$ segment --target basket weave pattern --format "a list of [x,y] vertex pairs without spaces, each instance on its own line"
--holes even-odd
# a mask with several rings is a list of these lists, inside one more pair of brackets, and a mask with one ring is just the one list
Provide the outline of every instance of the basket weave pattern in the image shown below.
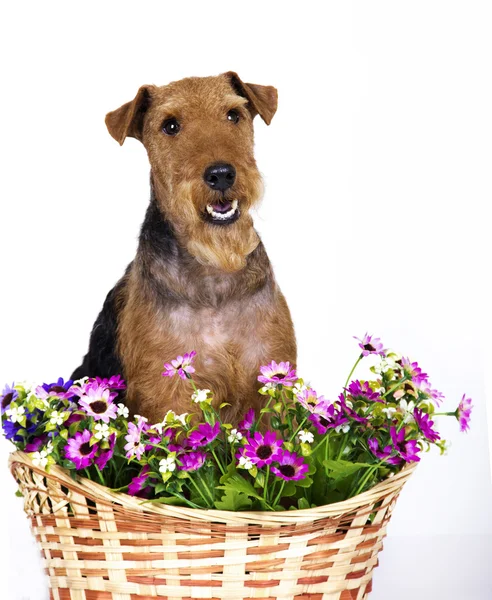
[[205,599],[232,600],[259,598],[266,600],[366,600],[371,590],[372,575],[396,498],[415,467],[407,467],[398,474],[355,498],[315,509],[278,512],[231,512],[142,503],[140,499],[117,493],[86,479],[73,480],[60,467],[53,467],[49,474],[33,466],[28,455],[17,451],[10,457],[10,466],[24,496],[26,514],[30,516],[32,529],[41,549],[52,600],[148,600],[156,598],[171,600]]

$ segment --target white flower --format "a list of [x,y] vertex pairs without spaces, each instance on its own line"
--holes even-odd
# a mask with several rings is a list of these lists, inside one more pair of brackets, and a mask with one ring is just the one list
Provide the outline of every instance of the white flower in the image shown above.
[[207,401],[210,390],[208,389],[197,389],[192,395],[192,400],[196,403],[204,402]]
[[31,454],[31,459],[34,466],[38,467],[45,468],[48,462],[47,454],[46,450],[43,450],[39,452],[35,452]]
[[88,376],[83,377],[83,378],[73,381],[73,385],[75,386],[82,387],[87,381],[89,379]]
[[241,467],[247,470],[248,470],[252,469],[253,465],[253,464],[249,458],[245,456],[241,456],[239,459],[239,467]]
[[176,467],[175,459],[173,457],[170,457],[160,460],[159,465],[159,471],[162,473],[171,472],[175,471]]
[[301,430],[298,435],[299,441],[302,443],[311,443],[314,441],[314,437],[313,433],[310,432],[305,430]]
[[349,423],[346,423],[339,425],[336,427],[335,426],[335,431],[338,433],[342,432],[343,433],[347,433],[350,429],[350,425]]
[[374,390],[375,392],[381,395],[385,393],[385,391],[386,391],[384,387],[379,387]]
[[64,421],[64,414],[60,412],[55,410],[56,411],[52,411],[50,418],[50,423],[54,425],[62,425]]
[[415,408],[415,401],[408,401],[401,399],[399,404],[400,410],[404,416],[403,423],[409,423],[415,421],[413,413]]
[[52,453],[53,449],[53,444],[51,440],[49,440],[44,450],[46,453],[46,455],[48,455]]
[[94,428],[95,430],[94,437],[99,440],[103,440],[102,439],[106,440],[109,438],[110,432],[109,427],[107,424],[103,423],[97,423]]
[[181,422],[183,426],[186,424],[186,418],[188,414],[189,413],[184,413],[180,415],[175,415],[176,420]]
[[165,426],[166,428],[168,425],[165,421],[152,425],[152,429],[155,429],[159,435],[162,435],[162,432]]
[[122,403],[120,403],[116,406],[118,407],[117,412],[117,413],[119,416],[123,416],[125,419],[128,418],[129,414],[129,409]]
[[9,419],[12,423],[20,422],[25,412],[25,408],[23,406],[19,406],[19,407],[14,406],[14,407],[6,410],[5,412]]
[[174,411],[170,410],[166,413],[166,414],[163,420],[163,424],[169,424],[174,422],[177,421],[181,422],[184,426],[186,423],[186,417],[189,413],[184,413],[180,415],[176,415]]
[[298,382],[293,386],[293,391],[294,395],[298,395],[308,389],[308,387]]
[[148,418],[145,417],[140,415],[135,414],[134,417],[138,422],[139,425],[143,423],[147,423],[148,422]]
[[237,432],[239,431],[235,428],[231,430],[229,435],[227,439],[231,444],[239,441],[243,438],[243,436],[241,432]]
[[260,390],[260,392],[265,393],[266,393],[271,389],[276,389],[276,384],[273,382],[267,382]]
[[387,407],[382,409],[382,412],[386,414],[389,419],[393,419],[392,418],[397,411],[397,409],[393,407]]

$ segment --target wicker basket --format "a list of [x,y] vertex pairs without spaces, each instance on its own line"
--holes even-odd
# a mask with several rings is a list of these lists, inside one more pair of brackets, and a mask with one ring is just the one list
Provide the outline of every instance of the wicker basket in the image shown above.
[[[201,599],[234,600],[257,598],[272,600],[360,600],[368,598],[371,588],[372,575],[395,501],[416,466],[406,467],[398,474],[350,500],[313,509],[281,512],[229,512],[150,504],[124,494],[116,493],[87,479],[73,480],[62,468],[54,467],[49,474],[33,466],[28,455],[16,451],[10,458],[10,466],[24,496],[25,509],[31,520],[33,532],[41,548],[53,600],[149,600],[157,597],[169,600]],[[367,519],[375,512],[372,522]]]

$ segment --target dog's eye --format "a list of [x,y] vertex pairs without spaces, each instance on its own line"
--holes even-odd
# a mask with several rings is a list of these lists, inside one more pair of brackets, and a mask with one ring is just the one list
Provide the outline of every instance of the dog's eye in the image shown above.
[[228,120],[234,123],[236,123],[238,122],[240,118],[239,113],[235,110],[230,110],[227,114],[227,116]]
[[170,136],[175,136],[180,130],[180,125],[176,118],[169,118],[164,121],[162,125],[162,131],[166,134]]

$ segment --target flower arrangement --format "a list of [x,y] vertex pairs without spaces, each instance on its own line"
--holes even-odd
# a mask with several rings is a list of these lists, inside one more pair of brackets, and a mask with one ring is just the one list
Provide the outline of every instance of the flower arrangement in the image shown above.
[[[129,410],[117,397],[125,391],[125,383],[118,374],[108,379],[95,378],[38,385],[17,384],[5,387],[0,398],[3,433],[17,448],[30,454],[33,465],[48,471],[51,465],[59,464],[73,475],[79,474],[117,491],[124,491],[147,502],[236,511],[243,510],[274,511],[315,507],[347,499],[364,491],[402,469],[405,464],[420,461],[420,453],[436,445],[443,454],[447,446],[435,427],[434,418],[440,414],[457,417],[462,431],[468,431],[472,407],[471,400],[464,395],[455,411],[437,413],[436,409],[445,397],[432,387],[428,376],[417,363],[384,348],[380,339],[366,334],[359,342],[360,353],[336,401],[329,401],[305,384],[288,362],[273,362],[260,368],[259,393],[265,397],[265,406],[257,413],[250,408],[238,424],[224,423],[220,414],[226,403],[216,406],[212,391],[197,388],[193,378],[195,351],[164,364],[163,376],[181,378],[190,388],[190,413],[179,415],[169,410],[160,423],[150,424],[144,416],[129,417]],[[368,380],[351,379],[359,363],[369,356],[376,363],[369,367],[375,378]]]

